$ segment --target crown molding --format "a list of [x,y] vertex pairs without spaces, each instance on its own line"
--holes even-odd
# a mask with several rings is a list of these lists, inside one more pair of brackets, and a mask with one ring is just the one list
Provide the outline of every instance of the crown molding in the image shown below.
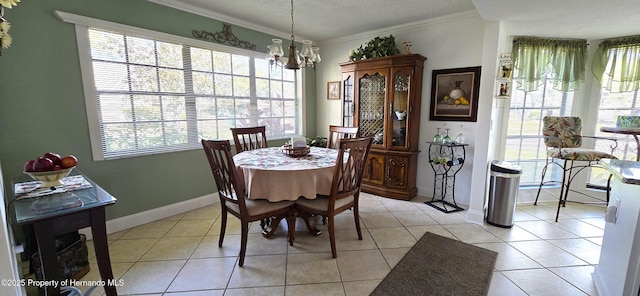
[[[275,30],[265,27],[266,26],[256,24],[252,22],[232,17],[213,11],[207,11],[195,6],[168,0],[147,0],[147,1],[161,5],[194,14],[231,24],[274,36],[289,40],[292,33]],[[307,39],[301,36],[295,36],[300,40]]]
[[431,25],[450,22],[462,19],[465,19],[480,16],[476,9],[462,12],[423,20],[374,30],[337,38],[324,40],[319,42],[320,45],[324,45],[328,44],[346,42],[346,41],[366,39],[378,36],[383,36],[391,34],[396,34],[400,32],[407,31],[426,26]]

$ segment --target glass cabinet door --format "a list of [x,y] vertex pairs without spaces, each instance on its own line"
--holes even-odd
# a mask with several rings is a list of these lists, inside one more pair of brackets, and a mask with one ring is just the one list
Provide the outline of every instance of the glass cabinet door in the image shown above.
[[379,72],[374,74],[366,74],[359,79],[359,87],[358,91],[359,101],[358,111],[359,131],[360,136],[372,136],[373,140],[373,144],[384,145],[385,138],[384,133],[386,85],[386,77]]
[[343,108],[342,112],[343,116],[343,126],[351,127],[354,123],[354,84],[353,86],[354,80],[353,75],[354,74],[351,73],[343,75]]
[[407,133],[409,114],[409,106],[410,72],[400,70],[393,74],[393,101],[391,105],[392,108],[391,113],[392,141],[391,146],[402,147],[407,146]]

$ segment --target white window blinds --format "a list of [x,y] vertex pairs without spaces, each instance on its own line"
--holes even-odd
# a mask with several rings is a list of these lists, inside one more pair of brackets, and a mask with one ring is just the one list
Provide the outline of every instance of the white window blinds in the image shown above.
[[[232,139],[229,128],[266,125],[268,139],[289,137],[300,133],[301,118],[299,77],[292,71],[270,66],[267,60],[255,57],[263,54],[236,50],[214,49],[199,41],[181,37],[159,38],[147,30],[129,31],[128,26],[117,25],[115,29],[109,27],[111,23],[97,20],[100,26],[76,26],[81,60],[85,88],[89,87],[92,91],[85,91],[94,159],[99,160],[201,148],[200,139]],[[74,15],[86,23],[89,18]],[[82,53],[82,46],[87,47],[88,55]]]

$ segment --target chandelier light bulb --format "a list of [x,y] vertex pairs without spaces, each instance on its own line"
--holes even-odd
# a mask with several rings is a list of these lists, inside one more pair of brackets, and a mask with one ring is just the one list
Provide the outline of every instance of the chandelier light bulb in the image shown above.
[[310,58],[313,56],[312,45],[312,41],[308,40],[302,40],[303,44],[300,55],[303,58],[309,59]]
[[284,52],[282,46],[282,40],[280,39],[272,39],[272,44],[270,48],[270,53],[275,57],[280,57],[284,56]]
[[321,57],[319,53],[319,47],[312,47],[312,53],[313,51],[312,60],[314,63],[314,67],[317,63],[321,62]]

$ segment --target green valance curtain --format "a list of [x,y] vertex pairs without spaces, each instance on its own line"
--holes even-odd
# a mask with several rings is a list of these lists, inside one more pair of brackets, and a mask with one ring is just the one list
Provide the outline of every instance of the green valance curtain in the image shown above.
[[601,42],[596,52],[592,66],[592,71],[594,75],[600,82],[602,86],[611,92],[622,92],[635,91],[640,89],[640,36],[631,36],[622,38],[608,39]]
[[535,91],[543,84],[546,78],[553,79],[553,88],[565,92],[578,89],[584,80],[585,76],[585,67],[587,59],[587,44],[586,40],[568,40],[532,37],[515,37],[513,41],[512,56],[514,66],[513,79],[517,86],[517,88],[526,92]]

